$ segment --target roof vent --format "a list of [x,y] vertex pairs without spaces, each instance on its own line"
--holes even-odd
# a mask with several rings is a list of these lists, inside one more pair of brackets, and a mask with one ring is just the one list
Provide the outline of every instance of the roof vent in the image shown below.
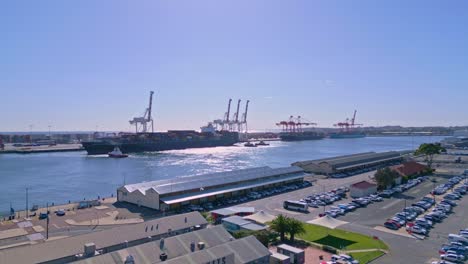
[[95,243],[86,243],[84,246],[84,257],[90,257],[94,256],[96,251],[96,247]]
[[128,255],[125,260],[124,264],[135,264],[134,257],[132,255]]
[[195,242],[192,241],[190,245],[191,252],[194,252],[195,250]]
[[198,242],[198,248],[199,250],[203,250],[205,247],[205,243],[203,242]]
[[163,261],[167,260],[168,257],[166,253],[165,254],[164,252],[160,254],[160,260]]

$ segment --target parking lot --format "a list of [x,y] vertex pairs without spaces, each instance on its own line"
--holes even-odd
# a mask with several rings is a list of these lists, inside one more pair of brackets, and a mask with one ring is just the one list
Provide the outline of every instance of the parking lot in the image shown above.
[[[276,215],[283,214],[306,222],[315,219],[324,211],[324,207],[313,208],[309,207],[309,213],[304,213],[287,210],[283,208],[283,202],[287,200],[298,200],[303,199],[309,195],[332,190],[333,189],[341,187],[348,187],[354,183],[365,180],[369,180],[369,177],[375,173],[373,171],[345,178],[339,178],[319,179],[313,183],[313,186],[277,195],[261,199],[249,201],[240,205],[241,206],[250,206],[255,207],[256,211],[262,210],[271,214]],[[334,203],[336,204],[352,200],[350,198],[336,202]],[[326,210],[331,209],[329,204],[325,209]]]
[[[448,234],[453,233],[458,233],[459,230],[467,227],[468,223],[466,220],[468,216],[466,209],[468,205],[468,198],[465,197],[458,201],[458,206],[454,207],[452,213],[440,223],[435,224],[433,228],[429,232],[428,236],[421,240],[407,235],[406,231],[402,228],[397,232],[381,227],[384,221],[403,209],[405,205],[405,199],[408,206],[425,196],[434,188],[434,183],[427,181],[418,186],[383,202],[376,204],[372,204],[365,208],[361,208],[339,219],[349,223],[339,228],[374,236],[377,236],[388,244],[391,249],[390,253],[379,259],[374,263],[398,263],[398,260],[406,259],[408,263],[430,263],[439,260],[439,250],[442,245],[447,243]],[[438,185],[447,181],[447,179],[439,178]],[[437,197],[435,201],[440,201],[442,197]]]
[[[466,228],[468,224],[466,220],[468,216],[466,209],[468,205],[468,198],[464,197],[456,203],[460,204],[453,208],[453,212],[442,222],[434,225],[427,237],[422,240],[408,234],[403,227],[398,231],[389,230],[383,227],[383,223],[397,213],[426,196],[437,186],[449,180],[444,176],[436,176],[436,184],[428,179],[406,191],[395,194],[390,198],[386,198],[381,202],[375,202],[336,218],[349,223],[339,227],[343,229],[378,237],[390,246],[391,252],[372,263],[401,263],[400,260],[407,260],[407,263],[430,263],[439,260],[439,250],[442,244],[447,243],[448,233],[457,233],[461,229]],[[352,198],[347,198],[325,207],[313,208],[309,207],[309,213],[302,213],[283,209],[283,201],[290,200],[299,200],[312,194],[328,191],[340,187],[348,187],[352,184],[369,178],[375,172],[369,172],[350,177],[337,179],[319,179],[310,187],[273,196],[275,199],[267,198],[250,201],[240,206],[253,206],[257,210],[263,210],[273,215],[283,214],[306,222],[314,219],[334,205],[350,202]],[[440,202],[441,197],[435,199]]]

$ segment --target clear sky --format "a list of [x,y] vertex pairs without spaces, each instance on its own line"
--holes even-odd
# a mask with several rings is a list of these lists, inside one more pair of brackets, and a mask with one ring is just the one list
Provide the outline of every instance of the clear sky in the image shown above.
[[155,125],[158,130],[175,129],[197,129],[208,121],[224,116],[228,98],[250,100],[249,126],[254,129],[273,128],[275,123],[292,115],[300,115],[327,128],[351,115],[354,109],[358,110],[358,122],[367,125],[468,125],[468,1],[335,1],[331,0],[317,1],[236,0],[232,1],[118,1],[114,0],[52,1],[15,1],[3,1],[0,6],[0,131],[28,131],[31,124],[34,130],[68,130],[112,130],[129,130],[128,120],[144,112],[150,90],[156,90],[154,105]]

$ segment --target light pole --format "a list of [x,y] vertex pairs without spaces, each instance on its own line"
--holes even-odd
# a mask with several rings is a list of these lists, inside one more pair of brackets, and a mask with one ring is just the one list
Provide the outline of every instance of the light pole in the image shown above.
[[46,208],[46,216],[47,214],[46,223],[46,240],[48,240],[49,236],[49,212],[48,203],[47,201]]
[[48,125],[49,131],[48,135],[49,133],[49,139],[51,139],[51,125]]
[[30,188],[26,187],[26,214],[25,218],[28,218],[29,213],[28,206],[28,189]]

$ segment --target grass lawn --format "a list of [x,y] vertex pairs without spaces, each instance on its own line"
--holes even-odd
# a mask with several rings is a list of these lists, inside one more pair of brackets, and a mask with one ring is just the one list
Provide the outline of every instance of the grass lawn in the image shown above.
[[359,261],[360,264],[365,264],[374,259],[384,254],[383,252],[379,251],[371,251],[369,252],[361,252],[351,253],[350,256]]
[[306,229],[306,233],[299,236],[302,239],[319,244],[331,246],[338,249],[352,250],[369,249],[388,249],[387,245],[381,241],[368,236],[356,233],[346,231],[338,229],[331,229],[324,227],[316,225],[308,224],[304,224],[304,228]]

